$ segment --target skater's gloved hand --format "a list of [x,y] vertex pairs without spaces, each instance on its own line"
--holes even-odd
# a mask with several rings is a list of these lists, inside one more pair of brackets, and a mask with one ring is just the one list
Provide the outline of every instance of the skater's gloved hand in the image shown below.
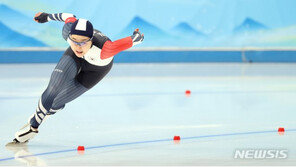
[[50,14],[43,12],[39,12],[35,15],[34,20],[35,21],[39,23],[43,23],[48,22],[48,15]]
[[133,35],[131,37],[133,42],[133,46],[138,44],[142,43],[142,42],[144,38],[144,34],[141,34],[139,31],[139,29],[136,29],[133,33]]

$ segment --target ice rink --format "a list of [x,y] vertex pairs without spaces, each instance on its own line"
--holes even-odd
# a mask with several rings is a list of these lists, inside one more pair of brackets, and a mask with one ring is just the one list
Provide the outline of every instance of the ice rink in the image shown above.
[[[52,116],[40,126],[38,135],[25,147],[5,148],[5,144],[14,138],[14,133],[25,124],[29,116],[34,113],[40,96],[46,87],[55,64],[0,64],[0,110],[1,114],[0,129],[0,166],[15,165],[296,165],[296,64],[270,64],[218,63],[164,64],[114,64],[113,69],[98,85],[77,99],[66,105],[65,109]],[[288,158],[282,159],[234,159],[235,150],[259,149],[288,150]],[[287,130],[283,135],[279,135],[277,131],[278,127],[283,127]],[[76,151],[78,145],[85,146],[85,152]],[[182,137],[180,142],[172,141],[175,135]],[[190,96],[184,96],[187,89],[192,91]]]

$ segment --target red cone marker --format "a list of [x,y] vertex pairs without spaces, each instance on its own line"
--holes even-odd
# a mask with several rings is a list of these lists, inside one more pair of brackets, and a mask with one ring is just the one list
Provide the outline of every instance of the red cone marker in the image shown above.
[[180,136],[174,136],[174,140],[180,140],[181,139]]
[[80,151],[84,151],[85,150],[84,146],[78,146],[77,150]]
[[283,127],[279,127],[278,130],[278,132],[285,132],[285,129]]
[[185,94],[188,98],[191,94],[191,91],[190,90],[186,90],[185,93]]

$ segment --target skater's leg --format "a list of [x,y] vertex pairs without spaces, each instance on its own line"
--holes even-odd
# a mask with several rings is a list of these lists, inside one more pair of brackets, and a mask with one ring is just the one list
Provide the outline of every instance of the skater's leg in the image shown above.
[[56,98],[58,94],[62,91],[63,87],[74,80],[76,76],[78,71],[76,62],[75,61],[71,56],[64,55],[60,60],[59,62],[52,73],[47,89],[44,91],[39,101],[38,106],[36,110],[36,112],[32,118],[31,117],[30,123],[34,128],[38,128],[42,121],[45,117],[51,107],[52,107],[54,99]]
[[[19,131],[25,134],[24,136],[18,132],[16,134],[16,138],[13,142],[24,142],[32,138],[38,133],[37,129],[40,124],[47,114],[55,114],[55,109],[59,109],[64,107],[66,103],[70,102],[91,88],[95,85],[111,70],[112,64],[108,64],[110,65],[102,67],[97,71],[81,71],[77,76],[73,75],[75,77],[62,77],[67,81],[61,84],[61,88],[57,88],[55,89],[51,88],[52,91],[59,90],[59,94],[58,92],[57,95],[53,96],[55,98],[51,102],[50,106],[51,110],[44,106],[48,105],[48,101],[42,102],[43,99],[49,99],[42,97],[49,94],[54,94],[52,93],[47,93],[48,89],[43,93],[38,105],[37,112],[35,113],[30,121],[30,125],[28,130],[26,132],[23,130]],[[50,81],[49,88],[51,83],[51,81],[57,78],[62,78],[53,74]],[[60,70],[63,72],[65,71]]]
[[[113,64],[113,62],[109,64],[109,65],[101,67],[95,67],[97,68],[95,71],[91,70],[84,70],[80,71],[76,78],[76,79],[71,82],[68,82],[67,84],[54,100],[52,107],[48,113],[50,115],[54,114],[65,107],[65,104],[75,99],[90,89],[94,86],[101,80],[102,80],[111,69]],[[85,67],[87,68],[92,67],[89,63],[85,63]]]
[[[63,89],[58,95],[55,99],[51,108],[49,114],[54,114],[58,111],[64,108],[65,104],[75,99],[90,89],[106,76],[106,75],[110,70],[112,67],[113,62],[112,64],[111,62],[108,66],[101,67],[95,71],[82,71],[77,75],[76,79],[71,82],[69,82],[65,85]],[[88,67],[91,65],[87,65]]]
[[75,79],[70,82],[69,82],[65,85],[63,89],[54,100],[53,104],[51,108],[48,113],[48,115],[50,115],[54,114],[58,111],[64,108],[66,103],[68,103],[73,100],[75,99],[84,93],[89,89],[80,84],[76,79]]

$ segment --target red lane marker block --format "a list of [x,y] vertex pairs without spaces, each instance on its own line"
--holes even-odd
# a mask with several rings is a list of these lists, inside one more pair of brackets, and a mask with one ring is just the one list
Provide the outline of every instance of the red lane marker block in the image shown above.
[[78,146],[77,151],[84,151],[85,150],[84,146]]
[[174,136],[174,140],[180,140],[181,139],[180,136]]
[[279,127],[278,130],[278,132],[285,132],[285,129],[283,127]]
[[191,91],[190,90],[186,90],[185,93],[185,94],[188,98],[191,94]]
[[191,93],[191,91],[190,90],[186,90],[185,93],[186,95],[190,95]]

